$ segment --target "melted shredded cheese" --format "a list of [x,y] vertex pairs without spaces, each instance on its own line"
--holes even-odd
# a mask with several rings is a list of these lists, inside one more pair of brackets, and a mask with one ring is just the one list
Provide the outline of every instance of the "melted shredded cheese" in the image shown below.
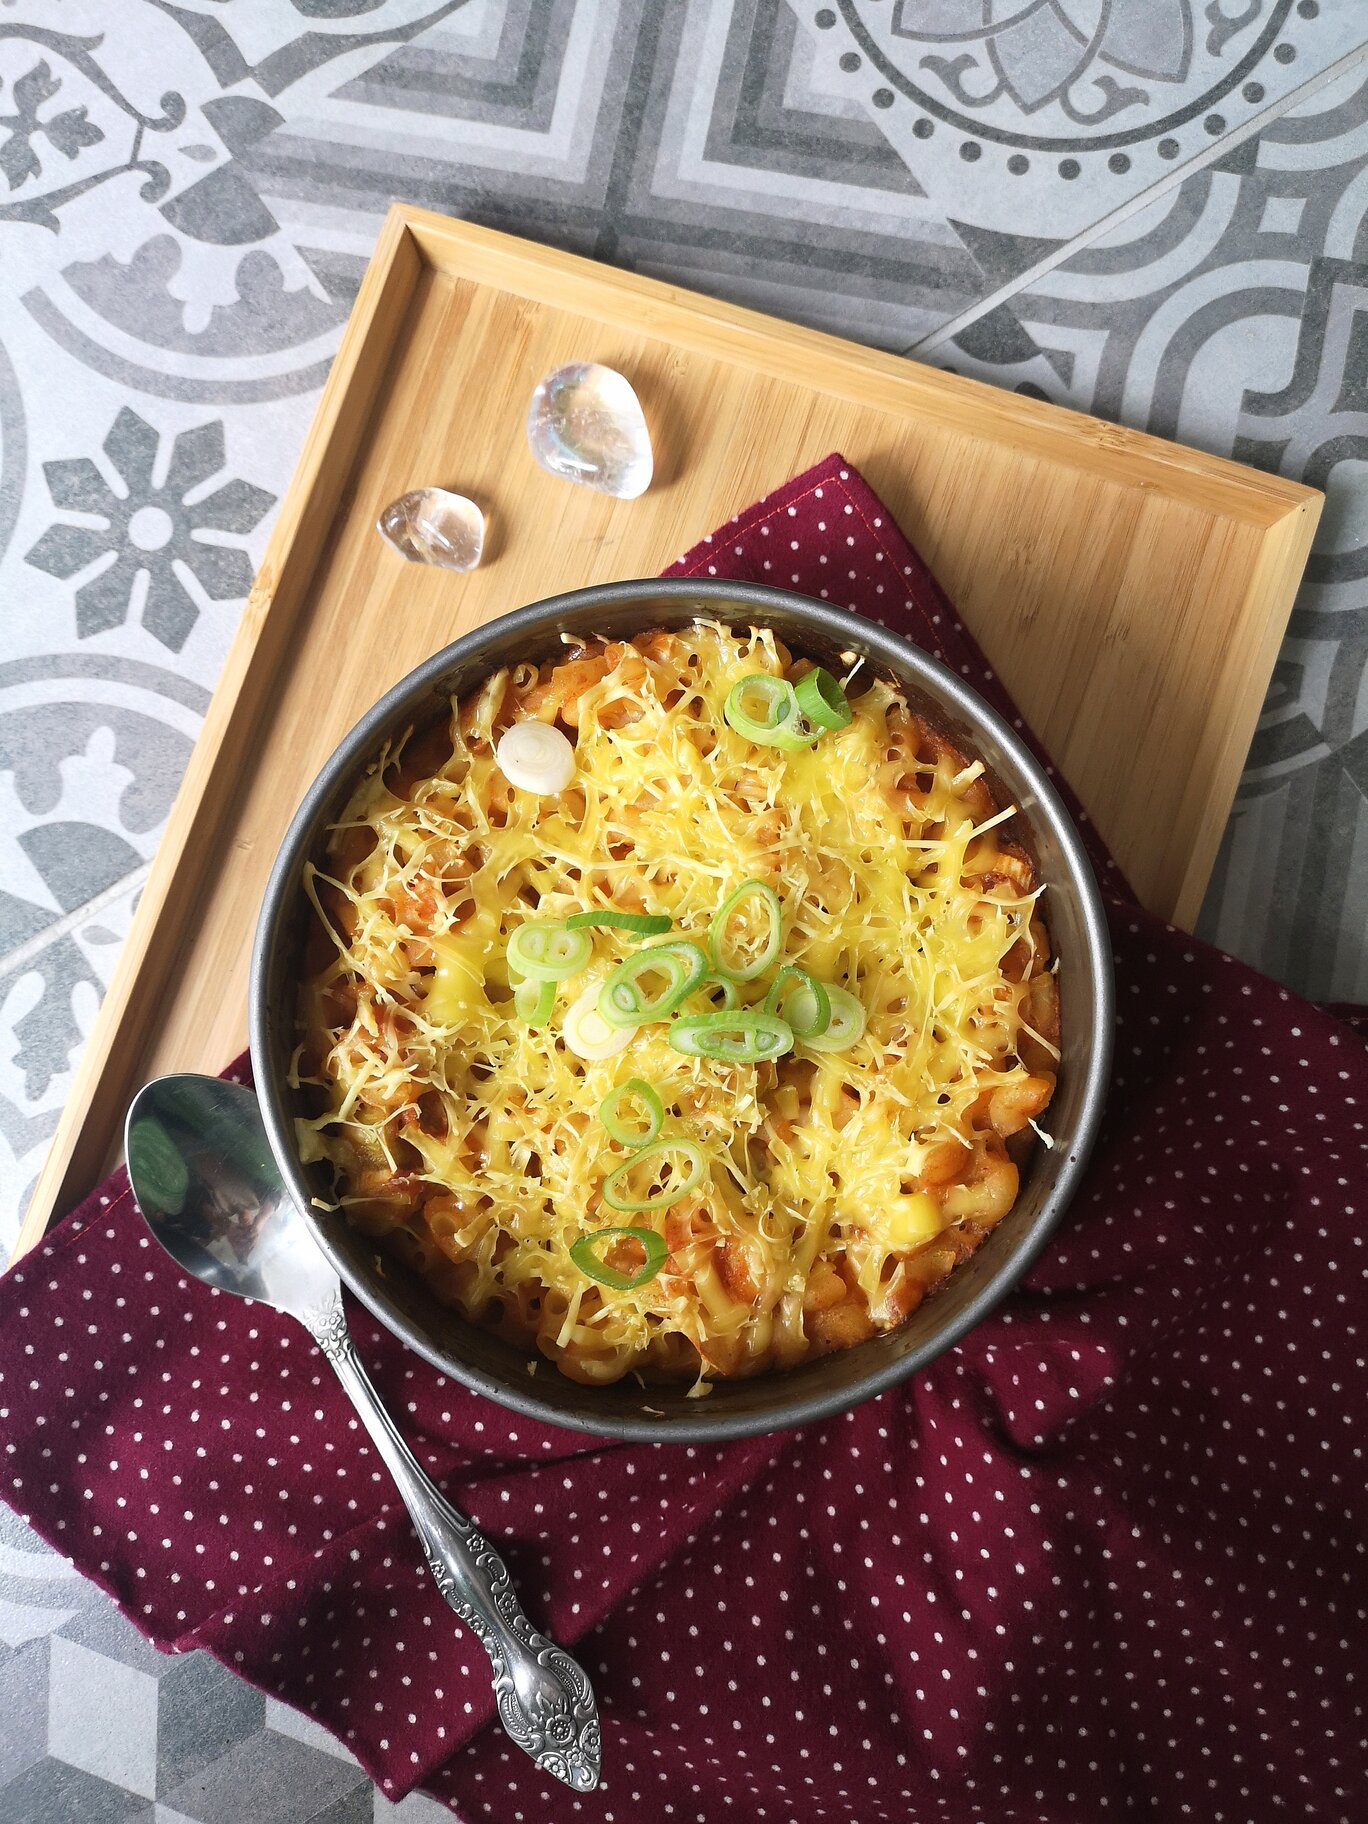
[[[322,865],[306,879],[321,925],[301,999],[296,1079],[315,1110],[297,1122],[302,1157],[331,1162],[338,1200],[367,1232],[386,1236],[446,1301],[537,1346],[577,1379],[610,1380],[633,1368],[664,1375],[736,1375],[848,1344],[898,1323],[1012,1205],[1033,1122],[1053,1090],[1059,1018],[1031,862],[1006,836],[1013,809],[995,805],[981,769],[917,717],[888,682],[866,679],[849,727],[798,753],[754,746],[727,727],[721,710],[731,684],[753,671],[794,675],[793,661],[768,631],[698,626],[588,650],[552,666],[501,672],[453,711],[450,725],[382,754],[356,792]],[[599,906],[671,915],[674,935],[704,943],[716,908],[750,876],[772,883],[784,907],[783,961],[850,989],[868,1010],[865,1035],[845,1054],[797,1048],[775,1064],[733,1065],[680,1055],[652,1025],[604,1062],[578,1060],[559,1037],[565,1008],[635,947],[600,929],[587,972],[562,984],[550,1023],[534,1030],[515,1018],[503,951],[517,924]],[[655,1084],[667,1109],[666,1130],[701,1144],[710,1166],[700,1190],[656,1217],[621,1218],[602,1205],[598,1187],[623,1157],[596,1120],[604,1095],[632,1076]],[[564,726],[576,744],[576,780],[554,798],[514,790],[498,770],[492,745],[511,722],[534,716]],[[569,1256],[580,1235],[629,1220],[660,1227],[671,1252],[663,1270],[638,1290],[617,1292],[586,1278]],[[741,989],[744,1004],[761,1002],[774,971]]]

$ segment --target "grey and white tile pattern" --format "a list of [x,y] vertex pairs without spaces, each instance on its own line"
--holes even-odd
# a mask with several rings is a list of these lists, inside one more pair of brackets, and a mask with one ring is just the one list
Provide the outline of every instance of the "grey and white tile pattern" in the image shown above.
[[[748,303],[1314,482],[1329,494],[1326,518],[1253,749],[1202,922],[1207,934],[1296,986],[1325,997],[1368,999],[1368,11],[1356,0],[486,0],[0,0],[0,987],[0,1253],[13,1230],[111,967],[385,206],[396,195]],[[157,1656],[96,1592],[4,1515],[0,1541],[0,1813],[7,1824],[107,1819],[435,1819],[442,1808],[420,1796],[391,1808],[331,1740],[201,1656]]]
[[370,1824],[434,1824],[452,1814],[422,1793],[393,1806],[376,1792],[353,1758],[318,1724],[257,1692],[204,1653],[164,1656],[149,1647],[110,1602],[32,1535],[13,1514],[0,1506],[0,1817],[7,1824],[168,1824],[183,1819],[198,1824]]

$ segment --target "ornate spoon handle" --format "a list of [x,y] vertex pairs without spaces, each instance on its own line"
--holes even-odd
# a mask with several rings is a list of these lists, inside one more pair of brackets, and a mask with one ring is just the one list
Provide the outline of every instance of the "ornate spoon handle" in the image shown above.
[[601,1758],[600,1730],[593,1692],[584,1671],[572,1657],[534,1629],[520,1607],[507,1570],[496,1550],[470,1520],[452,1507],[421,1468],[378,1397],[351,1343],[340,1297],[304,1320],[350,1397],[373,1442],[389,1468],[421,1540],[435,1580],[446,1602],[477,1636],[491,1661],[498,1714],[508,1736],[545,1772],[581,1793],[593,1790],[599,1781]]

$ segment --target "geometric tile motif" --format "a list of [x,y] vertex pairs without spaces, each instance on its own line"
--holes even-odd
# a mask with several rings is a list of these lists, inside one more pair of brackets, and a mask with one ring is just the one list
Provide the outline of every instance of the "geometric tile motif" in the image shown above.
[[156,1797],[158,1682],[155,1676],[115,1661],[59,1634],[49,1644],[48,1752],[57,1760],[150,1799]]
[[0,1792],[7,1793],[11,1783],[44,1758],[48,1751],[47,1717],[48,1713],[48,1644],[45,1638],[28,1642],[20,1650],[0,1649],[0,1716],[5,1720],[0,1732]]
[[156,1791],[165,1795],[201,1775],[241,1742],[265,1728],[266,1699],[202,1653],[189,1653],[170,1661],[160,1677],[156,1738]]
[[78,1824],[132,1824],[149,1816],[149,1808],[139,1795],[76,1768],[54,1757],[37,1762],[0,1790],[5,1824]]
[[113,1605],[44,1545],[8,1510],[0,1506],[0,1815],[3,1824],[83,1824],[90,1820],[207,1824],[369,1824],[372,1818],[419,1824],[450,1820],[451,1811],[421,1793],[393,1806],[374,1790],[352,1756],[312,1720],[260,1694],[203,1652],[167,1656],[152,1649]]
[[299,1819],[336,1819],[338,1824],[371,1816],[370,1784],[358,1767],[264,1728],[248,1736],[161,1795],[168,1806],[200,1824],[240,1824],[245,1817],[259,1824],[292,1824]]

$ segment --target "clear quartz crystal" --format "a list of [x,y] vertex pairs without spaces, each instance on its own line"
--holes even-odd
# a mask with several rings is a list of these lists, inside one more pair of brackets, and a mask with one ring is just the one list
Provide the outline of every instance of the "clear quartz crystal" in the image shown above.
[[528,442],[535,460],[548,472],[625,500],[644,494],[653,477],[653,455],[650,434],[634,389],[624,375],[597,363],[577,363],[560,368],[543,379],[534,391],[527,422]]
[[377,529],[386,542],[405,559],[464,572],[475,569],[482,558],[485,526],[483,511],[469,498],[438,488],[426,488],[408,492],[389,504],[377,519]]

